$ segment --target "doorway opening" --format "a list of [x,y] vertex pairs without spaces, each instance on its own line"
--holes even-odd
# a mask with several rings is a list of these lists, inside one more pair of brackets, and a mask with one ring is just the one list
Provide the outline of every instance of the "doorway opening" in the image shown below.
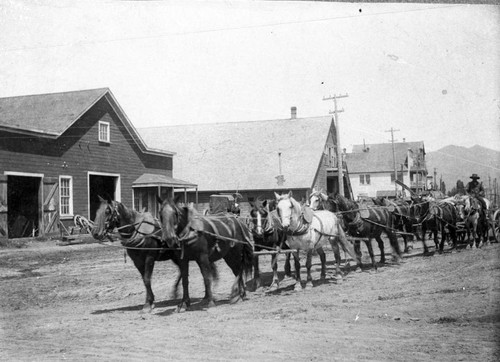
[[117,187],[119,178],[120,177],[116,176],[89,174],[89,216],[90,220],[94,220],[96,215],[97,210],[100,204],[99,196],[100,196],[106,199],[109,198],[112,200],[117,200]]
[[7,215],[8,231],[9,238],[35,237],[39,235],[40,211],[40,191],[41,177],[18,176],[16,175],[8,175],[7,184],[7,197],[8,211]]

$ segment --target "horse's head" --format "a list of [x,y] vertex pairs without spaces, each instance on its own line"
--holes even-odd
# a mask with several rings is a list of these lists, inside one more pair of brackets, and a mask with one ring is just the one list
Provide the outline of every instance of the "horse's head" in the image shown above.
[[269,217],[269,212],[268,207],[267,200],[262,201],[261,199],[257,199],[257,200],[251,203],[252,208],[250,211],[250,215],[252,219],[253,226],[252,231],[255,235],[262,238],[264,235],[266,230],[269,226],[268,215]]
[[411,199],[410,208],[410,215],[414,218],[420,222],[428,215],[429,209],[429,201],[422,199],[424,198],[418,197],[413,197],[412,195]]
[[277,211],[282,225],[284,229],[288,229],[294,218],[297,219],[301,212],[301,207],[299,203],[292,197],[292,193],[291,191],[287,194],[280,195],[275,192],[275,195],[277,203]]
[[329,200],[328,196],[321,191],[323,190],[318,190],[320,191],[313,191],[309,197],[308,204],[309,206],[312,210],[325,209],[325,205]]
[[119,214],[117,209],[117,205],[109,197],[107,200],[99,196],[100,204],[98,210],[97,208],[96,216],[94,221],[94,225],[91,231],[93,237],[97,240],[101,240],[105,238],[109,232],[111,232],[115,227],[119,226]]
[[162,200],[157,196],[157,200],[160,205],[159,214],[162,232],[162,240],[165,241],[170,248],[174,246],[178,243],[178,231],[181,226],[182,220],[183,218],[181,214],[182,209],[169,199]]

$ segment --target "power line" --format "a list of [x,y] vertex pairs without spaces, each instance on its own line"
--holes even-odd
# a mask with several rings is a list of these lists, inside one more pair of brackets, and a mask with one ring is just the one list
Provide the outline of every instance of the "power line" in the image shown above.
[[157,39],[158,38],[189,35],[230,31],[250,29],[255,29],[278,26],[303,24],[347,19],[395,14],[422,11],[436,10],[441,9],[457,7],[463,7],[465,4],[457,4],[459,5],[439,6],[429,8],[398,11],[391,11],[369,14],[361,14],[321,18],[306,20],[298,20],[263,24],[232,27],[209,29],[167,33],[155,35],[128,37],[109,39],[105,40],[85,41],[80,41],[75,43],[57,44],[51,45],[11,48],[0,49],[0,52],[12,52],[30,50],[44,49],[59,48],[73,46],[82,46],[96,44],[101,44],[133,40]]

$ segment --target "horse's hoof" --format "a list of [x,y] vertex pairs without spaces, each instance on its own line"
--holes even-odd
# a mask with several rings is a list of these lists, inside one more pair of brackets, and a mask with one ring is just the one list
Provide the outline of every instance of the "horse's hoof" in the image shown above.
[[143,307],[140,312],[141,314],[146,313],[150,313],[154,308],[154,303],[148,304],[150,303],[146,303]]
[[294,291],[297,292],[301,292],[303,289],[300,283],[301,282],[297,282],[294,287]]
[[184,302],[181,303],[181,304],[177,306],[176,311],[178,313],[180,313],[185,312],[190,310],[190,305]]
[[305,290],[311,290],[313,289],[313,285],[312,282],[307,282],[305,286]]
[[208,303],[207,308],[214,308],[216,305],[214,301],[212,300],[211,299]]
[[254,291],[257,291],[261,289],[262,289],[262,284],[259,282],[255,282],[252,287],[253,292]]
[[239,296],[235,296],[231,298],[230,299],[230,304],[234,304],[238,303],[241,300],[243,300],[241,296],[237,295]]
[[269,286],[268,291],[271,292],[275,291],[279,288],[279,284],[276,282],[274,282]]

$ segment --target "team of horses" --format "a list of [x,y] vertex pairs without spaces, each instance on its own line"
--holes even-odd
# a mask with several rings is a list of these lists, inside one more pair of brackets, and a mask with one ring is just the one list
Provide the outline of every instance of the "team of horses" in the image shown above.
[[[135,211],[114,200],[101,198],[92,230],[93,237],[98,240],[112,240],[111,235],[117,231],[122,244],[141,275],[146,289],[146,299],[142,311],[152,311],[155,299],[151,286],[153,270],[156,261],[172,260],[178,267],[180,272],[175,283],[175,291],[182,280],[183,295],[177,310],[189,309],[191,305],[189,293],[189,262],[194,261],[198,264],[205,286],[204,302],[209,307],[214,306],[213,285],[218,277],[215,261],[223,259],[235,276],[229,300],[233,303],[246,298],[246,278],[253,271],[254,289],[262,286],[259,269],[258,251],[268,251],[272,256],[273,277],[270,290],[280,287],[277,262],[279,253],[286,251],[285,274],[291,276],[290,257],[294,258],[296,291],[302,290],[299,254],[302,250],[306,255],[306,290],[312,287],[312,257],[315,252],[319,255],[321,264],[320,279],[326,279],[326,257],[324,248],[331,246],[335,260],[336,281],[342,281],[340,250],[344,251],[347,272],[350,265],[348,256],[363,270],[360,242],[364,241],[371,260],[371,267],[376,270],[378,264],[386,263],[384,241],[380,235],[385,234],[392,249],[392,257],[394,264],[402,261],[402,253],[397,236],[403,237],[406,252],[409,248],[408,239],[414,236],[423,242],[425,256],[431,253],[425,242],[427,231],[433,232],[436,249],[441,253],[447,238],[454,248],[467,235],[469,246],[475,242],[477,247],[488,240],[488,222],[487,215],[481,203],[468,196],[450,198],[439,201],[422,198],[403,200],[373,199],[369,202],[355,202],[340,195],[328,195],[320,191],[313,191],[305,204],[295,200],[291,192],[282,195],[275,193],[275,200],[263,200],[259,198],[251,203],[250,216],[246,218],[229,213],[202,215],[191,205],[186,205],[169,199],[159,200],[159,220],[155,219],[151,213]],[[380,253],[380,261],[376,262],[371,242],[376,239]],[[460,221],[464,226],[465,233],[458,232]],[[437,240],[439,231],[442,241]]]

